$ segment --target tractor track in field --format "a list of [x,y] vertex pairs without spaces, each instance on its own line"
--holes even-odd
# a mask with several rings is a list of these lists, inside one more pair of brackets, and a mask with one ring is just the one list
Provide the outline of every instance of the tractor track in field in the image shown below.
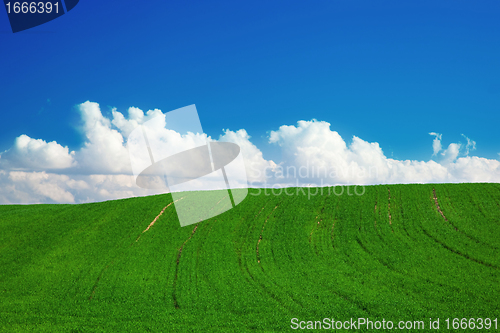
[[195,269],[196,281],[201,281],[201,280],[205,281],[208,285],[212,285],[211,284],[210,280],[206,273],[204,273],[200,268],[200,262],[201,252],[204,244],[207,240],[211,234],[212,228],[213,230],[213,225],[217,223],[217,219],[215,219],[212,224],[208,221],[203,224],[197,229],[198,233],[205,232],[207,233],[199,237],[197,242],[195,262]]
[[332,244],[332,247],[335,247],[334,242],[334,228],[337,221],[337,219],[338,218],[334,217],[331,230],[330,236]]
[[[286,296],[295,304],[304,309],[304,305],[296,299],[288,292],[282,290],[283,288],[274,282],[270,279],[266,279],[269,281],[277,288],[283,291],[284,296],[283,294],[280,298],[279,294],[274,292],[267,286],[251,273],[247,262],[245,266],[246,271],[254,283],[256,283],[261,287],[262,291],[284,308],[292,312],[296,311],[296,309],[291,308],[289,304],[288,306],[281,297]],[[259,249],[259,245],[263,238],[263,232],[266,225],[273,212],[280,206],[277,204],[267,217],[263,225],[256,247],[256,256],[258,265],[261,270],[263,275],[267,276],[261,263]],[[243,273],[241,259],[240,257],[238,262]],[[263,208],[257,215],[261,213],[264,208]],[[271,252],[273,251],[271,248]]]
[[374,211],[375,218],[374,219],[374,228],[377,235],[380,240],[381,240],[382,244],[384,244],[386,243],[384,239],[382,238],[380,229],[378,229],[377,222],[377,218],[380,218],[380,208],[378,212],[377,210],[378,206],[378,200],[375,200]]
[[358,308],[362,311],[366,313],[371,316],[373,316],[373,312],[369,311],[368,307],[356,300],[352,299],[346,295],[343,294],[337,291],[330,289],[328,290],[338,297],[352,304]]
[[389,224],[391,228],[392,233],[394,233],[394,229],[392,225],[392,221],[391,206],[391,197],[390,188],[388,188],[388,212]]
[[177,309],[181,308],[180,307],[177,300],[176,292],[176,288],[178,276],[178,271],[183,248],[184,248],[185,244],[190,240],[195,233],[198,227],[198,223],[194,228],[191,234],[187,240],[185,240],[181,247],[179,249],[177,256],[176,262],[176,266],[173,284],[172,298],[174,303],[174,307]]
[[377,262],[391,271],[402,275],[405,275],[395,269],[389,265],[380,260],[373,252],[368,250],[367,248],[357,236],[356,240],[358,244],[363,250],[365,252],[369,255],[369,257],[376,261]]
[[435,188],[433,188],[433,197],[435,204],[436,207],[438,211],[446,222],[448,222],[457,232],[458,230],[458,228],[449,221],[444,214],[440,207],[436,193]]
[[337,213],[339,208],[339,204],[337,201],[337,205],[334,211],[333,223],[332,224],[330,235],[332,246],[332,248],[335,248],[334,239],[334,228],[337,221],[337,214],[335,214],[336,211]]
[[[374,230],[376,233],[379,239],[381,240],[382,244],[387,244],[386,240],[384,240],[382,236],[383,230],[383,228],[379,228],[379,224],[381,226],[384,219],[381,215],[382,212],[383,214],[383,203],[380,203],[380,201],[378,195],[376,200],[375,198],[374,211],[374,216],[375,214],[374,223]],[[377,220],[382,222],[378,223],[377,225]],[[388,193],[390,193],[390,191],[388,188]],[[392,222],[392,217],[390,217],[390,218]],[[392,230],[392,224],[391,226],[390,224],[391,228]],[[388,213],[389,215],[390,216],[390,213]]]
[[[312,241],[312,236],[313,234],[317,229],[321,223],[322,222],[322,218],[320,218],[318,222],[315,224],[314,225],[309,235],[309,243],[313,242]],[[326,205],[326,198],[322,201],[321,205],[321,209],[314,219],[314,221],[317,221],[319,216],[320,217],[323,213]]]
[[226,198],[229,198],[229,196],[225,197],[227,196],[225,196],[222,198],[212,207],[211,208],[209,211],[210,212],[223,200]]
[[173,202],[164,207],[161,211],[155,218],[142,233],[143,233],[149,230],[154,224],[158,219],[164,212],[169,206],[173,204]]
[[478,239],[470,235],[459,229],[449,220],[447,218],[444,214],[440,207],[438,199],[436,193],[435,189],[433,187],[433,197],[436,207],[438,211],[446,222],[458,232],[467,238],[477,243],[478,244],[489,247],[493,249],[498,250],[498,247],[493,246]]
[[[147,227],[146,229],[142,231],[142,232],[137,238],[135,242],[138,242],[142,234],[149,230],[155,223],[159,218],[165,211],[169,206],[183,199],[184,197],[181,198],[176,200],[170,203],[161,210],[161,211],[155,218]],[[132,242],[131,246],[133,244]]]
[[[105,272],[115,261],[117,257],[115,257],[111,262],[102,269],[97,278],[92,288],[92,291],[90,297],[89,295],[89,300],[92,300],[94,296],[98,286],[101,278]],[[174,203],[174,202],[171,202],[161,210],[161,211],[155,218],[148,226],[137,238],[135,242],[137,242],[140,238],[142,234],[150,229],[158,219],[170,205]],[[179,199],[175,201],[175,202],[184,199],[182,198]],[[129,246],[131,246],[135,243],[133,243]]]
[[[309,242],[310,244],[312,240],[312,236],[314,232],[319,226],[322,220],[321,217],[317,223],[316,223],[310,233],[309,238]],[[318,218],[323,212],[325,207],[324,204],[320,212],[316,216],[314,221],[318,220]]]
[[[240,267],[240,270],[243,274],[243,265],[241,259],[241,251],[244,245],[243,243],[242,246],[238,249],[237,253],[238,257],[238,263]],[[262,208],[255,216],[254,218],[255,218],[261,214],[270,201],[267,201]],[[245,268],[250,278],[254,281],[255,281],[255,279],[249,270],[248,265],[245,265]],[[250,234],[252,228],[248,227],[245,236],[249,235],[249,232]]]
[[447,250],[458,255],[463,257],[464,258],[485,266],[499,270],[500,270],[498,266],[488,263],[478,259],[473,258],[468,255],[454,249],[450,247],[429,233],[423,228],[421,228],[424,234],[433,240]]
[[[237,250],[238,262],[241,273],[244,274],[242,259],[242,255],[241,253],[245,243],[243,243]],[[255,282],[255,278],[254,277],[251,273],[249,269],[248,264],[245,264],[245,269],[249,277]],[[254,217],[255,218],[261,214],[270,201],[267,201],[264,205]],[[248,227],[245,236],[248,236],[254,228]],[[246,278],[248,282],[249,281],[250,281],[247,276]]]
[[260,265],[260,260],[259,247],[261,240],[262,242],[263,236],[263,232],[268,220],[272,214],[276,209],[279,205],[280,204],[277,204],[270,214],[269,214],[264,223],[260,234],[257,242],[256,249],[256,253],[257,261]]
[[333,219],[332,228],[330,231],[330,239],[332,243],[332,248],[335,248],[335,244],[333,241],[335,237],[334,236],[333,231],[335,228],[335,223],[337,223],[337,216],[336,212],[340,211],[339,210],[340,203],[337,200],[337,205],[333,211]]
[[[321,219],[316,223],[318,224],[315,224],[309,235],[308,240],[309,238],[309,243],[311,243],[312,237],[313,234],[317,227],[320,223],[323,220]],[[318,218],[319,214],[315,217],[314,221],[316,221]]]
[[389,187],[388,189],[388,211],[389,225],[391,226],[391,230],[394,234],[394,230],[392,226],[392,222],[391,207],[391,195]]
[[255,216],[256,218],[259,214],[260,216],[260,214],[264,209],[266,207],[267,203],[266,202],[266,206],[265,204],[263,208],[262,206],[262,208]]
[[107,270],[109,266],[111,266],[114,262],[116,258],[112,260],[111,263],[110,263],[103,268],[99,274],[93,286],[91,294],[89,297],[89,301],[91,301],[93,298],[97,288],[100,280],[105,271]]
[[410,234],[408,231],[407,227],[405,211],[406,205],[405,207],[404,201],[400,192],[400,200],[401,204],[399,208],[399,211],[401,215],[400,223],[398,225],[402,226],[403,229],[408,237],[409,238],[413,240],[415,240]]
[[391,202],[390,204],[391,198],[390,189],[388,189],[388,210],[389,224],[392,225],[392,218],[390,209],[391,207]]
[[402,272],[394,268],[390,265],[386,263],[381,260],[371,251],[370,252],[358,237],[356,240],[357,242],[364,251],[372,258],[381,265],[383,266],[392,272],[402,277],[408,277],[412,278],[417,277],[420,279],[422,278],[427,282],[437,286],[442,287],[453,288],[453,286],[447,285],[434,281],[428,279],[417,274],[413,274],[405,272]]
[[[352,299],[348,296],[337,291],[332,289],[328,286],[325,286],[326,291],[327,290],[336,296],[340,298],[349,303],[354,305],[361,310],[368,313],[369,314],[371,314],[368,310],[366,306],[357,301]],[[335,248],[334,238],[334,232],[335,226],[338,220],[336,215],[335,212],[338,212],[340,205],[338,201],[337,204],[334,210],[333,209],[334,213],[333,219],[332,226],[330,230],[330,237],[332,244],[332,248]]]

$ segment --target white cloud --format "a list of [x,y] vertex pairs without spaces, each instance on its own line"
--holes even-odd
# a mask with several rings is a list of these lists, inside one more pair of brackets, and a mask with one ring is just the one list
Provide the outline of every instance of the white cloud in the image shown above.
[[124,144],[124,139],[121,133],[117,130],[111,128],[111,121],[102,115],[101,111],[98,104],[88,101],[77,106],[83,121],[83,129],[86,137],[86,141],[83,148],[76,154],[76,158],[80,172],[93,174],[94,173],[112,173],[110,174],[124,173],[131,174],[130,162],[128,152]]
[[33,139],[28,136],[23,134],[16,138],[13,147],[6,151],[0,154],[0,168],[5,169],[27,169],[32,170],[61,169],[68,168],[75,165],[74,155],[75,151],[69,152],[68,147],[64,147],[53,141],[48,143],[40,139]]
[[4,204],[9,203],[78,203],[100,201],[138,196],[142,196],[163,193],[160,191],[148,190],[136,187],[133,176],[129,175],[64,175],[42,172],[8,171],[0,170],[0,203]]
[[453,175],[457,182],[500,182],[500,162],[496,160],[491,160],[484,158],[474,156],[470,157],[464,157],[458,158],[457,161],[448,167],[450,171]]
[[[442,138],[442,134],[431,132],[430,135],[435,136],[433,143],[433,156],[439,155],[439,162],[443,164],[451,163],[455,161],[459,155],[468,156],[470,152],[476,149],[476,142],[472,140],[463,134],[461,134],[467,141],[463,152],[461,152],[461,148],[464,146],[460,143],[451,143],[446,150],[442,151],[442,144],[441,142]],[[439,152],[441,153],[438,155]]]
[[442,134],[431,132],[430,135],[435,136],[435,138],[433,141],[433,146],[432,144],[433,150],[433,156],[437,154],[442,148],[441,142]]
[[250,183],[261,183],[265,181],[265,170],[273,170],[276,166],[275,162],[265,160],[262,153],[255,145],[250,142],[250,137],[244,128],[235,132],[228,129],[225,129],[223,135],[220,136],[218,141],[235,143],[239,145],[245,163],[247,174],[247,178]]
[[273,184],[287,180],[299,178],[299,184],[307,184],[312,182],[316,184],[370,184],[393,183],[407,183],[489,181],[500,182],[500,169],[498,161],[475,158],[457,158],[461,152],[462,145],[458,143],[452,143],[443,152],[441,145],[441,134],[435,133],[429,133],[435,137],[433,144],[434,155],[440,152],[439,157],[439,163],[434,161],[400,161],[388,158],[384,154],[379,144],[375,142],[371,143],[354,136],[349,146],[336,131],[330,130],[330,124],[326,122],[311,120],[313,121],[299,121],[296,126],[281,126],[278,131],[272,131],[269,139],[270,143],[278,144],[282,149],[284,160],[279,165],[274,177],[267,178],[268,183]]
[[440,154],[442,155],[441,164],[448,164],[454,162],[458,156],[460,152],[460,149],[462,145],[457,143],[451,143],[446,150],[445,150]]
[[465,154],[465,156],[468,156],[470,151],[472,151],[476,149],[476,142],[470,139],[466,136],[463,134],[461,134],[467,141],[466,149]]
[[146,115],[144,115],[144,112],[138,108],[134,107],[130,107],[128,110],[128,118],[125,118],[123,114],[113,109],[112,112],[113,117],[112,124],[118,128],[124,137],[128,137],[132,130],[138,126],[151,119],[160,116],[164,116],[160,109],[151,110],[147,111]]
[[[133,129],[153,118],[157,120],[147,128],[149,141],[161,143],[157,146],[150,146],[156,157],[160,158],[191,147],[205,144],[211,138],[199,133],[181,134],[166,128],[165,115],[158,109],[145,112],[135,107],[129,108],[127,117],[113,108],[111,118],[104,117],[98,104],[89,101],[79,105],[85,142],[79,151],[71,151],[56,142],[48,142],[23,135],[19,136],[12,147],[0,155],[0,203],[28,203],[49,202],[72,203],[98,201],[161,193],[161,190],[146,190],[138,187],[135,183],[126,142]],[[226,128],[217,140],[239,144],[246,168],[250,186],[263,186],[357,184],[455,182],[500,182],[500,161],[487,159],[469,155],[475,148],[476,142],[463,135],[467,140],[467,144],[451,143],[443,150],[441,133],[429,132],[434,138],[432,145],[436,161],[395,160],[386,156],[377,142],[368,142],[354,135],[348,144],[326,121],[298,121],[296,125],[284,125],[270,132],[269,143],[280,147],[283,159],[278,163],[264,159],[261,151],[251,142],[251,138],[243,128],[234,132]],[[246,184],[243,177],[237,180],[242,185]]]
[[51,174],[44,172],[31,172],[17,171],[5,172],[0,173],[0,183],[4,186],[0,186],[0,197],[3,203],[33,203],[46,202],[71,203],[75,202],[73,194],[69,192],[65,183],[71,179],[66,175]]
[[401,161],[390,159],[388,160],[390,169],[388,178],[384,181],[380,180],[379,183],[388,183],[392,184],[405,183],[422,183],[445,182],[454,182],[447,168],[440,164],[432,160],[427,162],[421,161],[411,161],[409,160]]

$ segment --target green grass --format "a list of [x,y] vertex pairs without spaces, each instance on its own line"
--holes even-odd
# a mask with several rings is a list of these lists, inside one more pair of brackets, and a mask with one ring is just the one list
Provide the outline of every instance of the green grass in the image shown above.
[[[308,197],[308,193],[289,189],[294,195],[267,195],[252,188],[247,198],[235,208],[208,220],[181,228],[172,204],[147,232],[142,233],[164,207],[172,202],[171,194],[80,205],[22,205],[0,206],[0,331],[79,332],[93,331],[124,332],[190,332],[265,332],[290,330],[291,319],[308,320],[366,318],[373,320],[423,320],[427,326],[430,318],[441,318],[441,329],[446,318],[499,318],[500,312],[500,184],[367,185],[364,195],[328,195],[328,190]],[[436,194],[445,219],[436,207],[433,190]]]

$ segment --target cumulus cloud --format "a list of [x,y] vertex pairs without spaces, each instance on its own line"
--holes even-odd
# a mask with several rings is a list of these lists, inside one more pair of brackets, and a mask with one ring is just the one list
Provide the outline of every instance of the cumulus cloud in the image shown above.
[[[442,135],[434,132],[429,133],[435,137],[433,144],[434,155],[439,154],[439,162],[433,161],[395,160],[386,157],[378,143],[365,141],[355,135],[349,145],[336,131],[331,131],[329,123],[321,121],[311,121],[299,121],[296,126],[282,126],[277,130],[270,133],[269,142],[281,146],[284,160],[275,169],[274,177],[268,177],[268,182],[273,185],[282,179],[291,180],[300,185],[306,185],[311,182],[317,185],[322,184],[367,184],[400,183],[455,182],[493,182],[500,182],[500,163],[495,160],[465,157],[458,158],[460,154],[467,155],[469,150],[463,151],[461,143],[451,143],[444,151],[441,146]],[[476,144],[470,139],[469,148]]]
[[456,162],[448,166],[449,171],[453,176],[453,182],[489,182],[500,183],[500,162],[496,160],[491,160],[475,156],[469,156],[465,157],[457,158]]
[[147,111],[146,116],[143,111],[138,108],[134,107],[130,107],[128,110],[128,116],[127,118],[121,113],[116,110],[116,108],[112,110],[113,119],[112,124],[118,128],[124,137],[128,137],[133,130],[138,126],[154,118],[159,117],[165,117],[161,110],[157,109]]
[[[356,136],[347,141],[326,122],[314,120],[308,121],[298,121],[296,125],[284,125],[270,132],[269,144],[280,146],[282,159],[277,163],[271,160],[266,160],[258,147],[254,145],[245,129],[233,130],[225,129],[217,140],[197,131],[179,132],[168,127],[168,115],[157,109],[145,112],[135,107],[128,108],[126,116],[113,108],[110,117],[105,117],[97,103],[88,101],[77,106],[82,120],[82,129],[85,139],[83,147],[76,151],[72,151],[56,142],[48,142],[21,134],[10,149],[0,154],[0,203],[31,203],[46,202],[73,203],[99,201],[161,193],[162,189],[148,190],[138,187],[135,182],[134,166],[131,162],[127,140],[133,131],[141,125],[146,129],[151,151],[155,161],[189,148],[204,145],[209,141],[232,142],[239,145],[250,186],[315,186],[346,184],[428,183],[435,182],[500,182],[500,161],[487,159],[468,155],[476,148],[476,142],[463,135],[467,143],[450,143],[445,150],[442,145],[442,134],[434,132],[428,133],[434,137],[432,144],[434,158],[427,161],[397,160],[387,157],[378,143],[366,141]],[[240,186],[247,186],[245,177],[237,177]]]
[[460,149],[462,145],[458,143],[451,143],[446,150],[445,150],[440,154],[442,155],[441,164],[448,164],[454,162],[458,156],[460,152]]
[[227,129],[222,131],[225,133],[219,137],[219,141],[224,142],[231,142],[239,145],[246,167],[247,178],[250,183],[257,184],[265,182],[266,178],[264,174],[265,170],[273,170],[277,165],[271,160],[269,161],[264,159],[262,153],[254,144],[250,142],[250,137],[244,128],[237,131],[232,131]]
[[13,147],[6,151],[0,154],[0,169],[24,169],[35,170],[58,169],[63,169],[68,168],[76,164],[74,159],[75,151],[69,152],[68,147],[64,147],[54,141],[48,143],[44,140],[31,138],[23,134],[16,138]]
[[162,191],[142,189],[136,185],[133,176],[129,175],[79,175],[75,174],[65,175],[43,172],[10,171],[0,170],[0,203],[4,204],[15,203],[83,203],[157,194],[163,193]]
[[124,137],[118,130],[111,127],[111,121],[102,115],[99,105],[88,101],[77,106],[83,122],[83,130],[85,134],[86,140],[84,145],[76,155],[76,159],[78,164],[78,171],[83,173],[92,174],[97,173],[104,174],[109,173],[113,174],[124,173],[131,174],[130,162],[128,152],[125,146]]
[[367,183],[377,178],[376,171],[384,173],[387,165],[382,150],[377,143],[368,143],[355,136],[349,148],[337,131],[330,131],[330,123],[313,120],[311,121],[299,121],[297,126],[282,126],[276,131],[270,133],[269,142],[279,145],[282,149],[283,159],[276,171],[276,177],[288,179],[300,178],[306,183],[311,181],[316,182],[320,180],[339,183],[347,183],[354,182]]
[[66,183],[71,179],[66,175],[49,174],[45,172],[36,172],[14,171],[8,172],[2,171],[0,174],[0,182],[3,186],[0,187],[0,199],[2,203],[33,203],[46,202],[71,203],[75,202],[73,194],[67,188]]
[[431,132],[430,135],[435,136],[435,138],[433,141],[432,148],[433,146],[433,156],[437,154],[442,148],[441,142],[442,134]]
[[[180,133],[167,127],[167,115],[157,109],[145,112],[135,107],[129,108],[127,117],[113,108],[111,118],[103,116],[99,104],[88,101],[76,106],[82,121],[81,129],[86,139],[81,150],[69,152],[68,148],[54,142],[47,143],[39,139],[32,139],[22,134],[16,141],[12,148],[0,155],[0,203],[57,202],[89,202],[162,193],[161,189],[149,190],[138,187],[136,183],[126,138],[141,124],[147,129],[147,135],[152,153],[156,161],[169,156],[197,146],[205,145],[213,139],[201,132],[201,125],[195,126],[199,131]],[[220,137],[221,141],[236,142],[243,147],[242,152],[254,166],[256,161],[267,166],[273,162],[264,161],[259,150],[249,141],[249,137],[245,130],[234,132],[228,130]],[[240,177],[240,186],[248,186],[245,177]],[[174,117],[169,117],[169,123],[179,121]]]

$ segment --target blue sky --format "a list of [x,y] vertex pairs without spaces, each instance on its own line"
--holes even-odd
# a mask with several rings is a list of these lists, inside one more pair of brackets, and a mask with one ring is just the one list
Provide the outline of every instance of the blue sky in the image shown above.
[[77,150],[84,144],[80,116],[75,107],[88,100],[99,104],[104,115],[110,115],[112,106],[125,115],[128,107],[135,106],[145,111],[156,108],[167,111],[195,103],[205,132],[217,138],[224,129],[245,129],[267,159],[276,159],[280,153],[276,146],[268,143],[269,133],[283,125],[296,125],[297,121],[314,119],[327,122],[349,143],[354,135],[370,142],[378,142],[387,157],[427,161],[432,158],[432,132],[442,133],[443,148],[453,142],[467,143],[461,133],[478,143],[473,155],[499,160],[500,144],[500,1],[352,1],[234,1],[158,2],[126,1],[115,2],[82,0],[71,12],[43,25],[14,34],[10,31],[6,11],[0,9],[0,64],[2,115],[0,123],[0,152],[9,149],[20,134],[49,141]]
[[379,142],[391,154],[403,159],[424,159],[431,156],[429,131],[444,133],[444,140],[457,141],[462,132],[477,141],[477,155],[493,158],[500,149],[500,60],[500,2],[437,1],[325,1],[312,4],[301,1],[271,2],[159,2],[147,5],[138,1],[121,1],[119,6],[113,3],[82,0],[74,10],[54,21],[17,34],[8,33],[10,29],[5,11],[1,15],[1,39],[0,68],[3,117],[0,127],[0,150],[11,146],[14,138],[23,133],[77,148],[82,141],[72,127],[79,120],[72,106],[89,100],[124,111],[131,105],[142,109],[159,108],[165,111],[195,103],[205,131],[212,136],[219,134],[222,128],[245,128],[255,140],[281,125],[314,118],[327,121],[343,136],[358,135],[366,140]]

